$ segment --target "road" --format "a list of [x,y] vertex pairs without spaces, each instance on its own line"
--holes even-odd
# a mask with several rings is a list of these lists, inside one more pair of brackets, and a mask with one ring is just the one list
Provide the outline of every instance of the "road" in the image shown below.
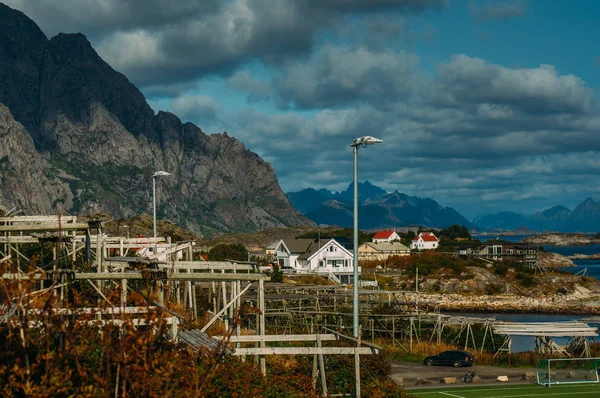
[[[466,384],[460,380],[468,371],[473,370],[482,379],[479,383],[483,385],[498,384],[513,384],[536,383],[536,380],[531,381],[523,380],[522,377],[525,372],[530,372],[535,374],[536,370],[533,368],[522,369],[518,368],[508,368],[484,365],[475,365],[471,367],[456,368],[449,366],[427,366],[418,363],[408,362],[392,361],[392,378],[400,385],[400,379],[403,379],[405,389],[409,389],[425,387],[434,387],[440,385],[440,379],[444,377],[457,377],[457,382],[456,386],[463,386]],[[428,379],[432,384],[418,385],[416,383],[417,379]],[[498,382],[497,377],[503,375],[508,376],[508,382]]]

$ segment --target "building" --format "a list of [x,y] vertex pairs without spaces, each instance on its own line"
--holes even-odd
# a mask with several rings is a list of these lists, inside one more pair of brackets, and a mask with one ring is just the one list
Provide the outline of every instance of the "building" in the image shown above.
[[439,245],[439,241],[435,235],[431,232],[422,232],[417,236],[415,237],[411,243],[411,249],[424,250],[436,249]]
[[508,261],[519,262],[529,266],[535,267],[537,264],[538,247],[534,245],[514,244],[496,243],[498,244],[490,244],[479,246],[478,257],[480,257],[488,260],[499,261]]
[[375,234],[371,240],[375,243],[380,243],[387,242],[400,241],[401,239],[400,237],[395,231],[391,230],[383,230],[385,231],[380,231]]
[[317,240],[303,239],[282,239],[278,244],[275,251],[276,260],[279,265],[283,269],[290,267],[297,273],[312,274],[320,274],[326,276],[339,283],[352,283],[353,277],[353,254],[334,239]]
[[399,242],[385,242],[381,243],[369,242],[364,242],[358,249],[358,256],[359,260],[379,260],[384,261],[391,256],[406,256],[410,255],[410,249],[406,246]]

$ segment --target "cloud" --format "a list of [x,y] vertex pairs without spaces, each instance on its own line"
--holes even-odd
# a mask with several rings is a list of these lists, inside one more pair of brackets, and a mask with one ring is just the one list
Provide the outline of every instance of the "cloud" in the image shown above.
[[523,0],[518,1],[487,1],[481,4],[475,3],[474,2],[469,5],[469,10],[472,16],[473,16],[480,21],[501,21],[523,16],[527,14],[528,8],[527,1]]
[[306,64],[299,63],[288,66],[282,71],[283,77],[276,82],[281,102],[286,105],[292,104],[307,109],[347,105],[357,102],[375,102],[396,101],[401,97],[409,94],[418,86],[419,78],[417,71],[419,60],[414,54],[403,52],[375,52],[365,48],[346,48],[325,46]]
[[481,59],[469,57],[465,55],[455,55],[449,62],[438,67],[437,83],[441,92],[447,93],[449,102],[458,103],[506,105],[516,110],[534,114],[538,113],[584,113],[590,110],[594,103],[594,92],[588,88],[583,80],[573,75],[560,75],[552,65],[542,65],[537,68],[509,68],[494,64],[490,64]]
[[172,103],[171,107],[175,113],[182,119],[193,120],[197,122],[206,121],[215,121],[219,119],[223,109],[219,102],[213,98],[202,95],[184,95],[175,99]]
[[248,100],[251,102],[269,100],[271,95],[272,89],[271,84],[268,82],[258,80],[247,70],[238,70],[233,75],[228,78],[227,82],[231,87],[240,92],[248,93]]
[[124,73],[136,84],[151,85],[190,80],[211,74],[229,75],[240,65],[255,59],[268,63],[280,63],[288,59],[309,54],[314,47],[317,33],[331,27],[350,16],[371,15],[378,13],[421,13],[428,9],[439,9],[448,5],[447,0],[308,0],[304,1],[286,0],[230,0],[226,1],[166,0],[41,0],[35,3],[10,0],[8,4],[18,7],[39,23],[43,30],[50,36],[63,31],[80,31],[89,36],[101,56],[116,69]]

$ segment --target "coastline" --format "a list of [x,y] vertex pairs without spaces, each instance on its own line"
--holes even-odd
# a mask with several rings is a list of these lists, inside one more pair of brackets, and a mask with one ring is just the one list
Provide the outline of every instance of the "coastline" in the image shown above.
[[412,293],[410,298],[406,297],[420,308],[426,308],[431,311],[437,310],[455,312],[495,313],[518,314],[533,314],[578,315],[600,315],[600,294],[591,294],[587,292],[577,292],[573,294],[534,298],[525,296],[513,295],[479,296],[475,297],[466,295],[450,294]]

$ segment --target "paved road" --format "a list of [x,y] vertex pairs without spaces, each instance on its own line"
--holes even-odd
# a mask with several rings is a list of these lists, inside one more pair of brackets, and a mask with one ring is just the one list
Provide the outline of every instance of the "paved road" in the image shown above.
[[[440,379],[444,377],[457,377],[457,382],[456,386],[466,385],[459,380],[469,371],[473,370],[483,379],[479,382],[486,385],[502,383],[503,384],[513,384],[536,383],[536,381],[527,381],[522,379],[522,375],[526,372],[533,372],[535,375],[535,369],[530,368],[526,369],[497,367],[496,366],[478,365],[471,367],[456,368],[448,366],[427,366],[418,363],[406,362],[392,361],[392,378],[398,383],[401,377],[404,382],[404,387],[408,389],[424,387],[433,387],[440,386]],[[432,382],[428,385],[416,385],[417,379],[426,379]],[[503,375],[508,376],[509,382],[498,382],[497,377]]]

